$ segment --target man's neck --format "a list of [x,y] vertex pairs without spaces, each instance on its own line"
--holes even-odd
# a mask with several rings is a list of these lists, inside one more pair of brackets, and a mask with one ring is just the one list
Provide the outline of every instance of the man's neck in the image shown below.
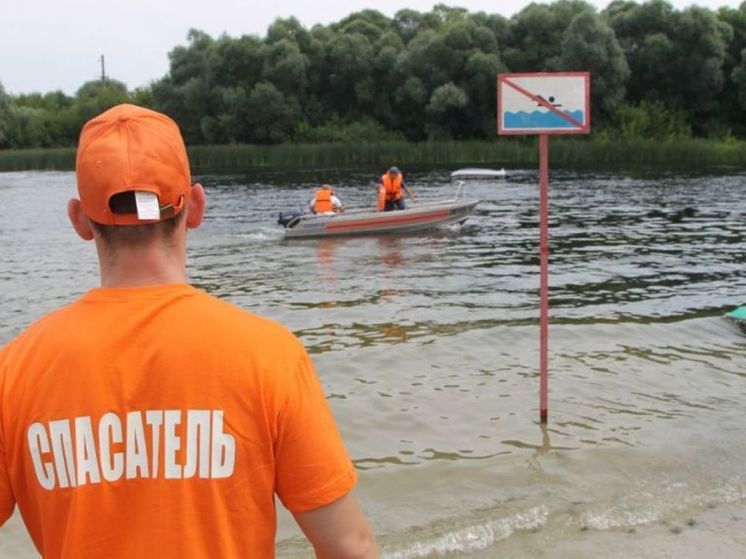
[[118,248],[113,254],[99,248],[99,257],[101,281],[101,287],[137,287],[141,286],[186,283],[185,260],[184,251],[156,244],[152,244],[144,247],[130,248]]

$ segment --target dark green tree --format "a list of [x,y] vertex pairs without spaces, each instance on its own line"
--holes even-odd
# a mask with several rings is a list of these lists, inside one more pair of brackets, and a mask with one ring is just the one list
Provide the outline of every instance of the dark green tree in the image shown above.
[[367,37],[369,41],[375,42],[387,31],[391,28],[391,23],[389,19],[381,13],[375,10],[368,9],[351,14],[336,24],[331,25],[332,29],[338,32],[346,34],[359,34]]
[[322,89],[318,93],[320,98],[325,105],[341,115],[353,115],[360,116],[360,106],[370,106],[370,99],[374,49],[366,36],[358,33],[345,34],[336,32],[324,46],[323,55],[323,63],[326,68],[325,75],[320,80]]
[[309,64],[307,57],[301,51],[297,44],[287,39],[283,39],[267,46],[264,51],[264,62],[261,74],[262,81],[270,82],[286,95],[294,97],[300,101],[305,98],[308,85],[307,73]]
[[97,80],[87,82],[80,87],[76,93],[76,106],[81,124],[108,109],[118,104],[128,102],[129,96],[127,88],[124,83],[110,79],[105,81]]
[[506,18],[497,14],[487,14],[483,12],[479,12],[469,16],[469,20],[479,26],[489,30],[493,37],[499,50],[496,54],[500,55],[502,51],[509,42],[510,32],[510,21]]
[[421,79],[414,76],[409,76],[394,90],[393,99],[395,112],[397,119],[393,128],[402,132],[407,139],[418,141],[426,138],[423,124],[425,120],[425,109],[430,97],[429,91]]
[[295,17],[285,18],[278,18],[272,23],[268,29],[266,39],[267,44],[272,44],[284,40],[290,41],[298,45],[299,49],[302,53],[308,53],[311,48],[312,36],[300,23]]
[[44,120],[45,118],[45,111],[41,109],[24,106],[13,106],[10,111],[9,126],[9,147],[17,149],[26,148],[38,148],[49,147],[50,142],[47,133]]
[[202,119],[206,117],[215,117],[223,111],[220,102],[223,97],[212,82],[210,68],[220,57],[215,55],[215,41],[204,32],[192,29],[187,35],[188,45],[175,47],[169,54],[170,70],[168,75],[153,84],[153,99],[156,108],[166,113],[178,122],[187,143],[199,143],[205,141],[202,131]]
[[696,134],[705,132],[708,122],[717,112],[717,103],[725,83],[723,69],[726,58],[725,46],[732,31],[729,25],[717,20],[712,11],[694,6],[678,13],[666,0],[651,0],[643,4],[620,1],[611,3],[604,13],[615,32],[629,64],[632,78],[628,85],[628,99],[635,104],[643,100],[659,101],[673,110],[683,109],[690,117]]
[[463,89],[470,101],[471,109],[463,116],[463,125],[464,135],[468,137],[489,138],[495,135],[496,131],[496,75],[507,70],[496,54],[489,54],[479,51],[474,51],[466,61]]
[[533,72],[548,71],[559,66],[562,53],[562,45],[566,38],[565,32],[575,18],[584,12],[595,13],[595,8],[581,0],[559,0],[551,4],[531,4],[513,17],[510,22],[508,44],[503,50],[503,59],[511,72]]
[[462,124],[469,102],[468,96],[462,89],[453,83],[449,82],[436,88],[433,92],[426,108],[427,119],[425,125],[425,130],[429,139],[440,140],[453,138],[458,139],[462,137]]
[[405,45],[407,44],[419,34],[427,30],[433,30],[438,28],[441,23],[437,15],[432,13],[423,14],[411,9],[403,9],[396,13],[393,20],[393,26]]
[[717,111],[719,100],[725,84],[723,68],[726,54],[726,44],[732,34],[730,26],[717,20],[713,12],[702,7],[690,7],[680,13],[675,30],[674,37],[677,48],[672,65],[679,75],[677,106],[682,108],[692,115],[692,123],[698,130],[707,134],[710,119]]
[[686,113],[682,110],[672,110],[660,101],[648,101],[644,100],[638,104],[622,103],[615,111],[613,122],[615,126],[617,135],[622,138],[630,140],[642,138],[660,140],[669,140],[687,138],[691,136],[691,130]]
[[170,51],[168,75],[130,93],[120,81],[88,82],[71,98],[61,92],[9,96],[0,88],[0,147],[74,145],[84,120],[117,103],[128,101],[160,110],[177,120],[188,143],[277,142],[301,139],[352,141],[363,139],[491,138],[495,133],[496,73],[590,70],[594,129],[612,126],[623,137],[679,138],[685,135],[724,137],[746,137],[746,5],[714,11],[696,6],[676,11],[668,0],[616,0],[600,13],[585,0],[557,0],[548,4],[532,3],[511,18],[438,4],[425,14],[406,8],[390,18],[373,9],[354,12],[337,22],[305,29],[295,17],[274,20],[265,36],[213,37],[199,30],[190,30],[184,43]]
[[254,88],[249,95],[246,103],[247,127],[250,132],[249,141],[263,143],[278,143],[289,139],[299,120],[300,112],[300,107],[287,99],[277,87],[268,82],[260,82]]
[[239,86],[249,90],[259,81],[265,64],[266,54],[266,47],[264,42],[254,36],[246,35],[237,38],[233,38],[223,35],[210,46],[204,63],[209,83],[214,84],[215,87],[230,87]]
[[562,43],[560,56],[554,61],[554,71],[591,71],[591,106],[595,116],[593,120],[613,115],[617,108],[624,99],[626,84],[631,74],[625,57],[612,29],[593,11],[583,10],[571,21],[565,31]]
[[6,92],[1,82],[0,84],[0,149],[8,148],[10,144],[11,110],[10,96]]
[[643,4],[622,0],[616,0],[610,4],[604,12],[604,16],[614,30],[630,69],[632,78],[628,86],[628,97],[631,102],[638,102],[644,99],[665,101],[666,92],[672,89],[671,76],[668,65],[674,54],[675,47],[672,37],[675,15],[673,7],[664,0],[652,0]]
[[718,103],[717,120],[722,124],[722,128],[728,130],[737,136],[742,137],[746,136],[746,60],[744,51],[746,47],[746,5],[742,4],[738,9],[722,8],[716,13],[720,22],[729,26],[731,30],[731,35],[726,47],[726,54],[723,69],[725,84]]

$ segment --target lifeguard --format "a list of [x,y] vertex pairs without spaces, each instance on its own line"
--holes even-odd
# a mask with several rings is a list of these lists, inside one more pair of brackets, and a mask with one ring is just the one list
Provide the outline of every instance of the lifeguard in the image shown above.
[[155,557],[161,559],[229,557],[274,558],[277,499],[288,509],[320,557],[377,557],[375,539],[353,493],[357,474],[341,439],[309,355],[297,337],[285,327],[220,300],[186,283],[186,233],[202,225],[206,194],[201,185],[192,183],[187,153],[177,123],[160,113],[125,103],[103,113],[84,125],[77,150],[76,171],[79,197],[68,201],[68,216],[79,237],[94,241],[99,259],[100,284],[66,306],[42,317],[0,350],[0,526],[7,521],[16,506],[41,557],[66,559]]
[[414,196],[407,186],[402,173],[397,166],[392,166],[387,172],[382,175],[378,182],[379,195],[378,202],[378,207],[379,211],[389,211],[397,209],[401,210],[405,209],[405,205],[403,197],[402,190],[406,192],[410,199],[414,202]]
[[309,204],[309,210],[315,214],[330,213],[334,213],[344,211],[344,206],[340,199],[336,195],[333,189],[330,185],[326,184],[320,187],[315,193],[314,197]]

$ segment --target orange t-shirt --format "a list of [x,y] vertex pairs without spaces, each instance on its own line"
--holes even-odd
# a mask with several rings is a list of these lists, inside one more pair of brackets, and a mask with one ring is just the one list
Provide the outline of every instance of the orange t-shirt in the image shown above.
[[330,503],[350,491],[357,479],[311,362],[300,342],[284,327],[236,308],[185,284],[136,288],[102,288],[92,290],[76,302],[41,319],[0,351],[0,525],[9,518],[16,502],[33,541],[43,557],[273,558],[276,523],[274,494],[292,511],[307,511]]

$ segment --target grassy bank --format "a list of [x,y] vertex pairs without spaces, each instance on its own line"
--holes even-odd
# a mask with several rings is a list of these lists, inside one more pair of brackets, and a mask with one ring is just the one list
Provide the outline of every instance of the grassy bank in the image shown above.
[[[278,169],[384,167],[393,163],[404,166],[453,166],[476,165],[516,168],[536,166],[538,159],[537,138],[508,139],[500,138],[494,141],[438,142],[409,143],[405,142],[342,144],[288,144],[273,146],[245,145],[211,146],[194,146],[188,149],[194,173],[240,173],[263,169]],[[666,142],[646,140],[624,141],[607,141],[585,138],[554,136],[550,142],[550,160],[552,167],[599,168],[614,166],[657,166],[663,169],[676,169],[687,166],[703,167],[718,166],[746,167],[746,142],[722,142],[711,140],[681,140]],[[73,170],[75,156],[73,148],[43,150],[0,150],[0,171],[47,170]]]
[[0,150],[0,172],[36,170],[45,170],[54,171],[73,170],[75,166],[75,150],[72,148],[56,148],[54,149],[5,150]]

